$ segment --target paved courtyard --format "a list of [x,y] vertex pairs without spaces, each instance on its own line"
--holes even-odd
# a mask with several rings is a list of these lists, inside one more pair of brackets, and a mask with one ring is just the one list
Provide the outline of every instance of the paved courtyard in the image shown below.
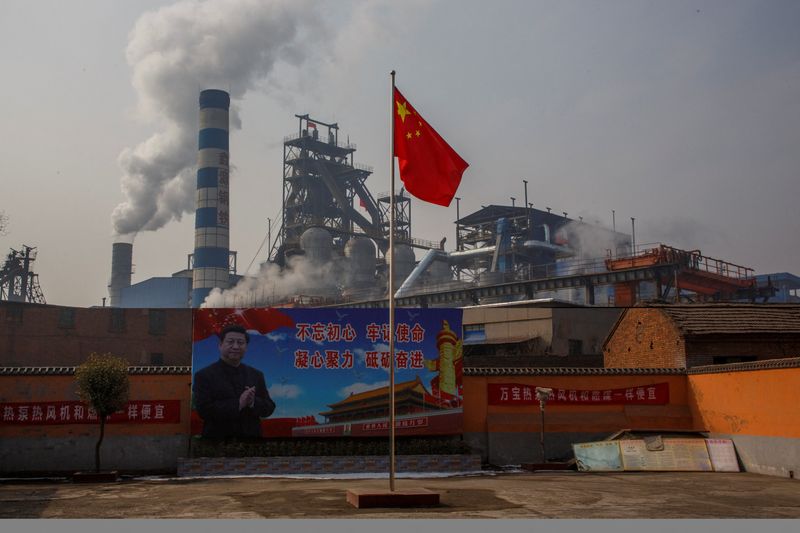
[[441,492],[441,506],[433,508],[401,509],[355,509],[345,502],[346,489],[388,489],[388,479],[217,478],[213,479],[135,478],[108,484],[74,484],[66,480],[36,481],[6,480],[0,484],[0,518],[379,518],[661,518],[800,518],[800,481],[745,473],[625,473],[611,474],[566,472],[532,473],[527,472],[440,478],[396,479],[397,490],[421,488]]

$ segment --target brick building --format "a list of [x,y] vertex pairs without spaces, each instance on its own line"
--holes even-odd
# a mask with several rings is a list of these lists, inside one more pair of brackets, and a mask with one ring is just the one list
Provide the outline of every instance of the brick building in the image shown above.
[[688,368],[703,365],[756,361],[800,356],[800,305],[721,304],[695,304],[690,305],[649,305],[626,308],[611,330],[603,346],[604,366],[610,368]]
[[101,353],[110,352],[127,360],[132,365],[191,365],[191,309],[133,309],[102,307],[81,308],[2,301],[0,305],[0,367],[43,367],[80,365],[91,352]]

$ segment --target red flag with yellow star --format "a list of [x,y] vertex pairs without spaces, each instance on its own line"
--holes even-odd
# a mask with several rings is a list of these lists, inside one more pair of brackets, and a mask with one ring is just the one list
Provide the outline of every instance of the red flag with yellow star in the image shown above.
[[400,176],[407,190],[421,200],[448,207],[454,197],[461,180],[462,175],[468,165],[418,113],[395,86],[394,91],[394,150],[399,163]]

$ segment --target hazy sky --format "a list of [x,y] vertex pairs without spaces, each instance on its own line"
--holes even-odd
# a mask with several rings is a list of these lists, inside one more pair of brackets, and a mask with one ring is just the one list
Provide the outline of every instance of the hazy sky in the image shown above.
[[[242,0],[184,2],[84,0],[72,2],[3,0],[0,21],[0,207],[11,219],[7,235],[0,237],[0,252],[26,244],[38,247],[37,271],[47,303],[82,306],[99,305],[108,291],[114,210],[134,197],[146,214],[142,227],[164,227],[138,233],[134,244],[135,282],[183,269],[193,247],[194,217],[191,209],[198,90],[214,86],[231,91],[241,128],[231,132],[231,248],[238,251],[240,272],[250,263],[267,231],[267,218],[280,218],[283,137],[297,130],[296,112],[340,124],[340,134],[358,145],[355,161],[375,168],[367,183],[374,195],[389,189],[390,70],[396,69],[398,88],[469,164],[459,191],[462,215],[489,204],[522,203],[524,178],[532,205],[611,226],[611,212],[616,209],[617,228],[627,230],[636,216],[636,243],[663,242],[756,269],[757,273],[788,271],[800,274],[800,25],[800,1],[468,1],[278,2]],[[412,234],[423,239],[455,241],[455,205],[445,208],[413,203]],[[153,196],[136,178],[143,167],[154,180]]]

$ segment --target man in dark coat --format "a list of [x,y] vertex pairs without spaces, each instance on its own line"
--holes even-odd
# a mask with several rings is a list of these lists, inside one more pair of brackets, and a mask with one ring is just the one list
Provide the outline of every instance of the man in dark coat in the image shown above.
[[217,439],[233,437],[244,438],[261,438],[260,418],[267,417],[274,412],[275,406],[268,393],[262,372],[241,362],[246,352],[250,337],[242,326],[227,326],[219,335],[220,360],[195,373],[193,392],[197,411],[204,422],[202,436]]

